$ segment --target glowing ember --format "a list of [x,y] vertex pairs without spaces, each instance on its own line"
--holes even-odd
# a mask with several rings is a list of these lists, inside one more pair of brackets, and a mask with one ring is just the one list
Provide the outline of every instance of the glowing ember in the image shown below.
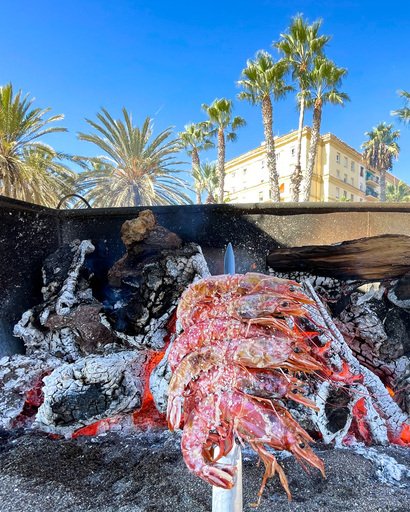
[[13,427],[22,427],[26,425],[28,420],[36,415],[38,409],[44,401],[44,395],[42,390],[43,384],[43,378],[49,373],[45,373],[38,377],[34,383],[33,388],[28,391],[26,395],[25,401],[21,413],[14,419],[13,423]]
[[367,411],[365,403],[365,398],[360,398],[356,403],[353,408],[352,412],[353,416],[352,426],[348,433],[355,434],[355,437],[361,438],[367,444],[371,444],[372,440],[372,437],[367,421],[366,422]]

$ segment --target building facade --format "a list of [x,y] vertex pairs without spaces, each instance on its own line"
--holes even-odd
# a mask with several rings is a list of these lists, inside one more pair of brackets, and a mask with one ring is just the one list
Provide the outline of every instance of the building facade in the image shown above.
[[[331,133],[320,136],[319,140],[311,190],[310,201],[336,201],[347,200],[356,202],[371,201],[378,201],[380,193],[380,177],[378,172],[366,168],[360,153]],[[225,163],[225,189],[228,202],[235,203],[252,203],[269,201],[269,175],[266,160],[265,142],[258,147]],[[281,201],[291,201],[290,179],[295,167],[296,157],[297,131],[293,131],[288,134],[275,138],[275,146],[280,187]],[[306,170],[311,134],[310,127],[305,127],[302,136],[301,168]],[[399,179],[386,172],[386,186],[390,183],[397,183]]]

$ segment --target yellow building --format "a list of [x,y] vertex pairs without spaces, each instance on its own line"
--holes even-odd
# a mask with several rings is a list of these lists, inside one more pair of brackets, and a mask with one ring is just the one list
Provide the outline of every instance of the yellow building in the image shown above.
[[[380,193],[379,181],[380,177],[377,171],[367,169],[360,153],[331,133],[327,133],[321,136],[319,140],[314,173],[312,183],[310,201],[339,201],[343,198],[352,201],[377,201]],[[269,201],[269,175],[266,160],[265,142],[259,147],[235,158],[226,163],[225,191],[229,203],[249,203]],[[293,131],[288,134],[275,138],[275,147],[277,159],[277,169],[279,177],[281,201],[290,201],[290,178],[295,167],[296,157],[297,131]],[[301,169],[306,170],[311,133],[310,127],[305,127],[302,136]],[[386,173],[386,185],[400,181],[390,173]]]

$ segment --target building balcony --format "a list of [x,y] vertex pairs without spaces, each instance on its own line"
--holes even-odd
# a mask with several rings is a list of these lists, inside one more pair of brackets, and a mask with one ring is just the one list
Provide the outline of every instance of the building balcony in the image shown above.
[[371,196],[377,198],[379,198],[379,196],[378,192],[377,192],[371,188],[370,187],[366,187],[366,196]]
[[372,186],[377,186],[379,183],[379,178],[372,173],[368,171],[366,173],[366,183]]

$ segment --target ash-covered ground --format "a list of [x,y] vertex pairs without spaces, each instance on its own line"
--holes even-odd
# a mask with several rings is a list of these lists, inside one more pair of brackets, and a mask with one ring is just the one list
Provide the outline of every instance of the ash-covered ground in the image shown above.
[[[128,434],[111,432],[96,438],[85,437],[67,440],[55,440],[43,434],[35,433],[27,434],[2,432],[0,436],[0,512],[183,512],[211,512],[211,487],[188,471],[181,456],[178,435],[165,432],[142,434]],[[328,512],[408,512],[410,508],[410,450],[394,447],[372,449],[371,454],[379,459],[379,465],[350,450],[316,446],[316,450],[325,462],[327,479],[323,480],[319,473],[305,474],[293,457],[287,457],[281,462],[288,477],[294,501],[289,502],[277,479],[271,480],[266,487],[258,512]],[[251,506],[257,495],[264,469],[252,452],[244,450],[244,511],[254,510]],[[395,475],[402,477],[395,485],[380,482],[380,472],[383,464],[383,454],[395,458],[399,465]]]

